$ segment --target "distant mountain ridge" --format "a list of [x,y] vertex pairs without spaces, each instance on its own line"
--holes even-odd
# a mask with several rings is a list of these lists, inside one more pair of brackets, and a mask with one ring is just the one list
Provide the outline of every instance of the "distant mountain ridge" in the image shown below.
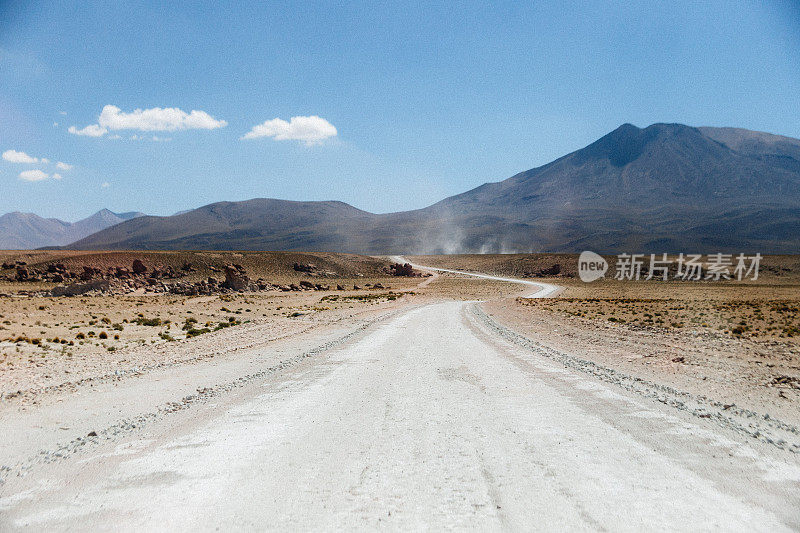
[[735,128],[697,128],[679,124],[655,124],[643,129],[626,123],[586,147],[547,164],[442,200],[424,209],[379,215],[362,211],[341,202],[296,202],[268,199],[216,203],[173,217],[142,217],[111,227],[69,245],[77,249],[214,249],[332,251],[372,254],[412,253],[573,252],[589,249],[602,253],[637,252],[725,252],[800,253],[800,140]]
[[73,223],[66,222],[55,218],[43,218],[32,213],[13,212],[0,216],[0,249],[29,249],[52,246],[62,246],[83,238],[114,225],[144,215],[138,212],[115,213],[107,209],[102,209],[91,216]]

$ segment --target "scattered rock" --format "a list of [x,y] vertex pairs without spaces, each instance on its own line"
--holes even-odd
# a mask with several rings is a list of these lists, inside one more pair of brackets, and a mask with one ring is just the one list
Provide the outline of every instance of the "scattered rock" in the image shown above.
[[294,263],[293,266],[294,270],[299,272],[312,273],[318,270],[317,269],[316,265],[310,264]]
[[417,277],[421,274],[415,271],[414,272],[412,265],[408,263],[401,264],[399,263],[395,263],[389,266],[389,272],[394,276]]
[[74,296],[84,294],[91,291],[105,292],[109,290],[111,284],[109,280],[100,279],[82,283],[76,283],[64,286],[59,286],[54,288],[50,291],[50,295],[55,297],[64,296]]
[[561,273],[562,268],[560,264],[555,264],[550,267],[542,269],[534,274],[535,277],[545,277],[556,276]]
[[223,286],[232,290],[239,291],[247,290],[250,284],[250,280],[240,265],[229,265],[225,267],[225,273],[226,279]]
[[141,260],[137,259],[135,259],[132,265],[132,269],[133,273],[138,275],[146,273],[148,270]]

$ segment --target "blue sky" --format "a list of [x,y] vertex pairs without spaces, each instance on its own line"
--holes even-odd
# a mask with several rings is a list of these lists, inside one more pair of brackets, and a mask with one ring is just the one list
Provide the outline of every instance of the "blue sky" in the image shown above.
[[[583,2],[570,8],[553,2],[438,3],[416,2],[193,3],[189,8],[168,2],[0,2],[0,152],[19,151],[40,161],[24,164],[18,154],[0,160],[0,213],[17,210],[74,221],[104,207],[117,211],[137,210],[163,215],[217,201],[265,197],[311,200],[338,199],[375,213],[418,208],[489,181],[498,181],[582,147],[627,121],[642,127],[657,122],[741,127],[800,137],[800,9],[788,1],[738,2]],[[70,134],[91,125],[107,131],[100,137]],[[251,137],[242,139],[253,127],[272,120]],[[65,171],[56,167],[57,161],[72,166]]]

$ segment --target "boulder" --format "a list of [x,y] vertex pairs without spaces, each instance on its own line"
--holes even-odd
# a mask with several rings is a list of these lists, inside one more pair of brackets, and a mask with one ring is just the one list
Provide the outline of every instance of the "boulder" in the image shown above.
[[561,270],[561,264],[555,264],[550,267],[539,270],[535,275],[535,277],[543,277],[556,276],[560,274]]
[[81,283],[76,283],[64,286],[60,286],[56,287],[51,290],[51,296],[57,297],[62,296],[74,296],[84,294],[91,291],[107,292],[110,288],[110,280],[100,279]]
[[80,276],[81,280],[87,281],[102,275],[102,271],[98,268],[87,266],[83,266],[83,271]]
[[293,263],[293,267],[295,271],[309,273],[315,272],[317,269],[316,265],[311,264]]
[[22,266],[18,266],[16,272],[16,280],[19,281],[27,281],[29,278],[30,273],[29,273],[28,269]]
[[303,280],[299,282],[300,286],[301,287],[305,289],[314,289],[314,284],[311,283],[311,282],[304,280]]
[[138,275],[146,273],[148,270],[147,268],[141,260],[137,259],[135,259],[132,265],[132,269],[133,273]]
[[238,269],[233,265],[229,265],[225,267],[225,273],[226,279],[222,286],[232,290],[239,291],[246,290],[250,284],[250,280],[246,274]]
[[393,263],[389,268],[391,274],[395,276],[400,276],[413,277],[417,275],[417,274],[409,263],[399,264],[401,263]]

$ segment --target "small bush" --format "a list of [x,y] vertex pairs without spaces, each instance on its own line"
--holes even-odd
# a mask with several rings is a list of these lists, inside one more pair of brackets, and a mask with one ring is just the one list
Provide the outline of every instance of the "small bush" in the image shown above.
[[145,318],[140,316],[132,322],[142,326],[147,326],[156,327],[161,325],[162,323],[161,319],[157,317],[155,318]]
[[198,329],[191,328],[193,329],[189,329],[186,333],[186,337],[189,338],[201,335],[212,331],[208,328],[204,328]]

